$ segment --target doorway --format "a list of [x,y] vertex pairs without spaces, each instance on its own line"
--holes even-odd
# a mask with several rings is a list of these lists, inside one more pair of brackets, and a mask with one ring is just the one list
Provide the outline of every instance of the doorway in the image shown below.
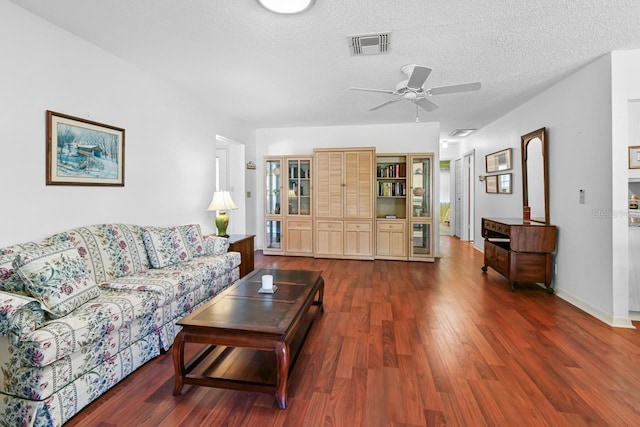
[[473,241],[474,235],[474,182],[472,178],[475,174],[474,170],[475,154],[473,150],[464,154],[462,158],[455,161],[455,192],[454,235],[462,240],[469,241]]
[[237,207],[237,209],[228,211],[229,225],[227,230],[229,234],[246,234],[246,210],[245,187],[245,175],[244,171],[245,145],[220,135],[216,135],[216,157],[215,161],[216,167],[216,181],[215,185],[216,191],[229,191],[232,199]]
[[455,162],[455,174],[454,178],[455,194],[454,217],[454,222],[453,227],[455,236],[461,239],[462,237],[462,159],[456,159]]
[[451,171],[450,169],[451,161],[447,160],[441,160],[440,163],[439,179],[440,191],[440,225],[440,235],[449,236],[451,233],[451,195],[450,186],[451,188]]

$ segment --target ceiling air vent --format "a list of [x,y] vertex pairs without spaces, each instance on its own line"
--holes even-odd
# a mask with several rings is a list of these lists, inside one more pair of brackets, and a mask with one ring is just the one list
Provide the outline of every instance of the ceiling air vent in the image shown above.
[[350,52],[355,56],[388,53],[390,45],[390,33],[381,33],[377,34],[365,34],[348,36]]
[[475,129],[456,129],[450,133],[449,136],[454,137],[465,137],[475,132],[477,130]]

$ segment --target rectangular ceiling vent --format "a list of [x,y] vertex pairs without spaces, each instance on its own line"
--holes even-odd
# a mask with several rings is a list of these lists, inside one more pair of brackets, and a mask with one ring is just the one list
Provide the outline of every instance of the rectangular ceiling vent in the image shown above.
[[449,136],[454,137],[465,137],[470,135],[476,131],[476,129],[456,129],[450,133]]
[[379,54],[388,53],[390,45],[390,33],[381,33],[377,34],[365,34],[348,36],[350,46],[350,51],[352,56]]

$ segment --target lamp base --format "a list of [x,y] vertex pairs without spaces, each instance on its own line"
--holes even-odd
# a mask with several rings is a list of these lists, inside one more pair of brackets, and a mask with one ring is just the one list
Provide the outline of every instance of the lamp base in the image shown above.
[[217,229],[217,236],[222,237],[230,237],[227,233],[227,229],[229,221],[228,217],[224,211],[220,211],[218,216],[216,218],[215,222]]

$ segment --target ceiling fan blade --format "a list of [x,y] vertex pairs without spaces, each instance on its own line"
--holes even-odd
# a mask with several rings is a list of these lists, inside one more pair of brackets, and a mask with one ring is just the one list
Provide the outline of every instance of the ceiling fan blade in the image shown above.
[[403,99],[401,98],[397,98],[385,102],[369,109],[368,111],[373,111],[391,104],[399,101]]
[[348,89],[353,90],[363,91],[374,92],[385,93],[389,94],[393,94],[396,93],[392,90],[375,89],[365,88],[351,87]]
[[436,104],[426,99],[421,99],[416,101],[416,104],[427,111],[431,112],[438,108],[440,108]]
[[421,88],[425,82],[432,70],[430,68],[416,65],[413,70],[409,79],[407,83],[407,88],[417,89]]
[[480,82],[473,82],[475,83],[470,83],[439,87],[433,88],[428,89],[428,94],[433,95],[437,95],[454,93],[472,91],[478,90],[482,87]]

